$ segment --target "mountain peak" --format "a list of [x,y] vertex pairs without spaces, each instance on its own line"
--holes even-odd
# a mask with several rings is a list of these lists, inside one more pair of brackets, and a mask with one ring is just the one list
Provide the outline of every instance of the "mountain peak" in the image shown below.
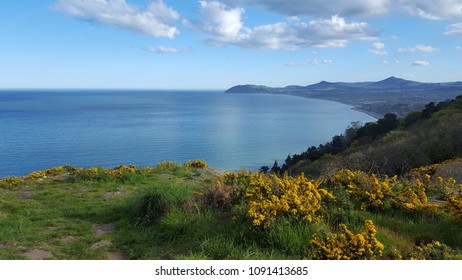
[[421,83],[413,81],[403,79],[395,77],[396,76],[392,76],[388,78],[381,81],[376,82],[371,84],[371,86],[378,87],[392,87],[411,86],[415,86],[421,84]]

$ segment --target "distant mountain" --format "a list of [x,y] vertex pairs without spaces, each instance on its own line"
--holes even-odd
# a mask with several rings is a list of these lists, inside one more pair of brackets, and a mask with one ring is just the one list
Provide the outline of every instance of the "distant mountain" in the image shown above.
[[397,78],[393,76],[384,80],[372,83],[367,86],[371,87],[388,89],[386,88],[403,88],[421,86],[426,84],[418,82]]
[[379,117],[389,112],[394,112],[400,117],[412,111],[421,110],[428,102],[436,102],[454,98],[459,95],[462,95],[462,82],[438,83],[424,83],[398,78],[393,76],[383,80],[374,82],[332,82],[322,81],[315,84],[304,86],[292,85],[285,87],[274,88],[261,85],[241,85],[235,86],[225,91],[227,93],[260,93],[287,94],[319,99],[331,100],[340,102],[354,106],[358,110],[366,111],[377,117]]
[[228,93],[272,93],[274,90],[274,88],[272,88],[260,85],[238,85],[231,88],[226,91]]

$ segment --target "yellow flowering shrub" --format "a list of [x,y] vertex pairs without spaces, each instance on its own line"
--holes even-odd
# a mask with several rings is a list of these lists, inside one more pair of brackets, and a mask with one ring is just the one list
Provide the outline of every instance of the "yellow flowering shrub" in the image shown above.
[[7,188],[12,188],[20,185],[24,183],[25,181],[23,177],[6,177],[2,179],[0,179],[0,187]]
[[222,177],[224,181],[227,185],[248,185],[251,175],[252,174],[248,171],[243,169],[236,172],[226,172]]
[[[413,184],[409,183],[404,189],[405,190],[400,191],[393,195],[393,201],[395,206],[404,210],[413,212],[414,211],[419,211],[423,210],[435,213],[439,208],[439,206],[435,204],[428,204],[428,198],[426,192],[425,184],[417,178]],[[430,178],[426,180],[429,182]]]
[[412,175],[417,176],[424,176],[428,175],[431,176],[437,171],[440,166],[440,164],[431,164],[433,165],[424,166],[412,169],[411,172]]
[[383,210],[385,201],[391,197],[393,185],[397,183],[397,177],[388,178],[387,176],[384,180],[379,180],[375,174],[369,175],[367,173],[360,171],[353,171],[346,169],[340,171],[328,180],[328,184],[335,188],[339,187],[343,187],[356,201],[360,203],[360,208],[364,210],[366,209],[375,210]]
[[27,179],[34,180],[40,178],[46,177],[47,175],[48,174],[44,171],[35,171],[37,172],[32,172],[28,174],[25,178]]
[[111,176],[117,179],[121,179],[123,175],[127,174],[131,174],[140,173],[140,170],[135,166],[131,164],[127,166],[123,165],[120,165],[112,169],[106,169],[104,170],[104,174]]
[[451,215],[457,222],[462,223],[462,197],[460,196],[453,196],[445,202],[444,207]]
[[286,174],[282,177],[273,174],[267,175],[260,173],[254,173],[250,175],[249,186],[245,195],[248,208],[248,215],[253,221],[253,225],[258,226],[262,225],[269,226],[273,220],[279,216],[288,216],[295,220],[312,223],[320,220],[320,216],[318,212],[321,208],[321,202],[323,198],[335,199],[330,192],[319,188],[321,181],[313,181],[309,180],[302,174],[296,177],[291,177]]
[[311,246],[311,258],[316,259],[339,260],[366,260],[377,259],[383,255],[384,245],[376,239],[376,230],[372,221],[367,219],[365,222],[366,231],[362,233],[355,234],[349,230],[345,224],[340,224],[341,233],[337,234],[332,234],[326,237],[322,238],[316,235],[314,237],[310,242]]
[[455,253],[453,249],[448,246],[437,241],[432,242],[424,245],[416,246],[415,247],[414,251],[410,254],[409,259],[414,260],[457,260],[455,259],[461,260],[462,256]]
[[192,160],[194,161],[189,161],[184,164],[185,167],[190,168],[196,168],[200,169],[207,168],[208,166],[208,165],[205,161],[199,160]]

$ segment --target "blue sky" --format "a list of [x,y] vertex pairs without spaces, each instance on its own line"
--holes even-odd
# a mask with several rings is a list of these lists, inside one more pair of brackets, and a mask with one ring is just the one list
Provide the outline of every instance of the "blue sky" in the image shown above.
[[462,0],[346,0],[342,1],[322,0],[234,0],[209,1],[181,0],[38,0],[31,1],[1,0],[0,7],[0,88],[109,88],[132,89],[225,89],[237,84],[262,84],[271,86],[306,85],[322,81],[376,81],[392,76],[426,82],[461,81],[462,74]]

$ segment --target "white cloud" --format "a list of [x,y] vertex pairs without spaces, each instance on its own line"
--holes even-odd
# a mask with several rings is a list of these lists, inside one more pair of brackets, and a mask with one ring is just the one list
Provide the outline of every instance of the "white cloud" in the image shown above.
[[447,27],[448,31],[447,31],[443,34],[450,36],[462,36],[462,22],[460,23],[456,23],[451,25]]
[[151,36],[173,38],[179,33],[178,29],[174,26],[170,24],[180,18],[179,14],[174,10],[166,5],[162,0],[158,0],[150,4],[145,11],[141,11],[138,7],[129,4],[124,0],[58,0],[54,6],[55,9],[66,13],[74,17],[102,23],[125,29],[129,29]]
[[331,64],[334,62],[330,59],[326,59],[320,60],[317,59],[313,59],[308,61],[311,65],[318,65],[327,64]]
[[326,19],[313,20],[308,22],[304,22],[300,20],[290,20],[286,22],[281,22],[253,27],[246,27],[242,19],[244,9],[236,7],[231,8],[217,1],[200,1],[200,9],[202,16],[202,20],[190,21],[184,20],[184,25],[193,29],[209,35],[207,43],[214,46],[235,45],[243,48],[256,49],[291,50],[295,50],[313,47],[340,48],[345,47],[351,40],[371,40],[376,38],[376,32],[367,23],[361,22],[348,22],[343,18],[336,16]]
[[304,65],[302,64],[291,61],[287,62],[284,64],[289,67],[300,67]]
[[384,64],[388,64],[390,63],[386,60],[383,60],[382,63]]
[[181,52],[181,50],[176,48],[169,47],[163,46],[157,46],[155,47],[149,47],[147,51],[151,53],[162,54],[172,54]]
[[457,45],[456,50],[462,51],[462,46],[458,46]]
[[232,5],[237,5],[248,4],[262,7],[272,12],[286,16],[298,16],[327,17],[335,14],[347,18],[370,18],[384,16],[389,14],[394,11],[405,12],[415,16],[431,19],[451,19],[462,18],[462,0],[376,0],[372,1],[356,0],[344,0],[340,1],[336,0],[222,0],[222,2]]
[[431,46],[422,44],[419,44],[412,47],[402,48],[400,48],[397,50],[400,52],[410,52],[427,53],[432,53],[440,50]]
[[225,42],[238,40],[243,27],[242,14],[246,11],[242,8],[237,7],[235,8],[229,8],[225,5],[217,1],[199,1],[201,13],[203,20],[191,21],[184,20],[184,25],[205,33],[209,34],[214,37],[214,40],[218,42],[222,41]]
[[385,46],[385,44],[381,42],[375,42],[373,43],[372,43],[369,49],[369,52],[376,55],[388,55],[388,52],[384,50]]
[[398,0],[393,4],[396,9],[404,10],[413,15],[414,15],[429,19],[451,19],[462,18],[462,0]]
[[413,66],[428,66],[431,64],[427,61],[422,60],[418,60],[413,62],[410,64]]
[[344,0],[340,1],[334,0],[223,0],[226,4],[233,5],[250,4],[262,7],[270,11],[287,16],[300,16],[304,15],[318,17],[329,17],[336,14],[345,17],[374,17],[386,14],[387,13],[390,0],[377,0],[373,1],[355,0]]

